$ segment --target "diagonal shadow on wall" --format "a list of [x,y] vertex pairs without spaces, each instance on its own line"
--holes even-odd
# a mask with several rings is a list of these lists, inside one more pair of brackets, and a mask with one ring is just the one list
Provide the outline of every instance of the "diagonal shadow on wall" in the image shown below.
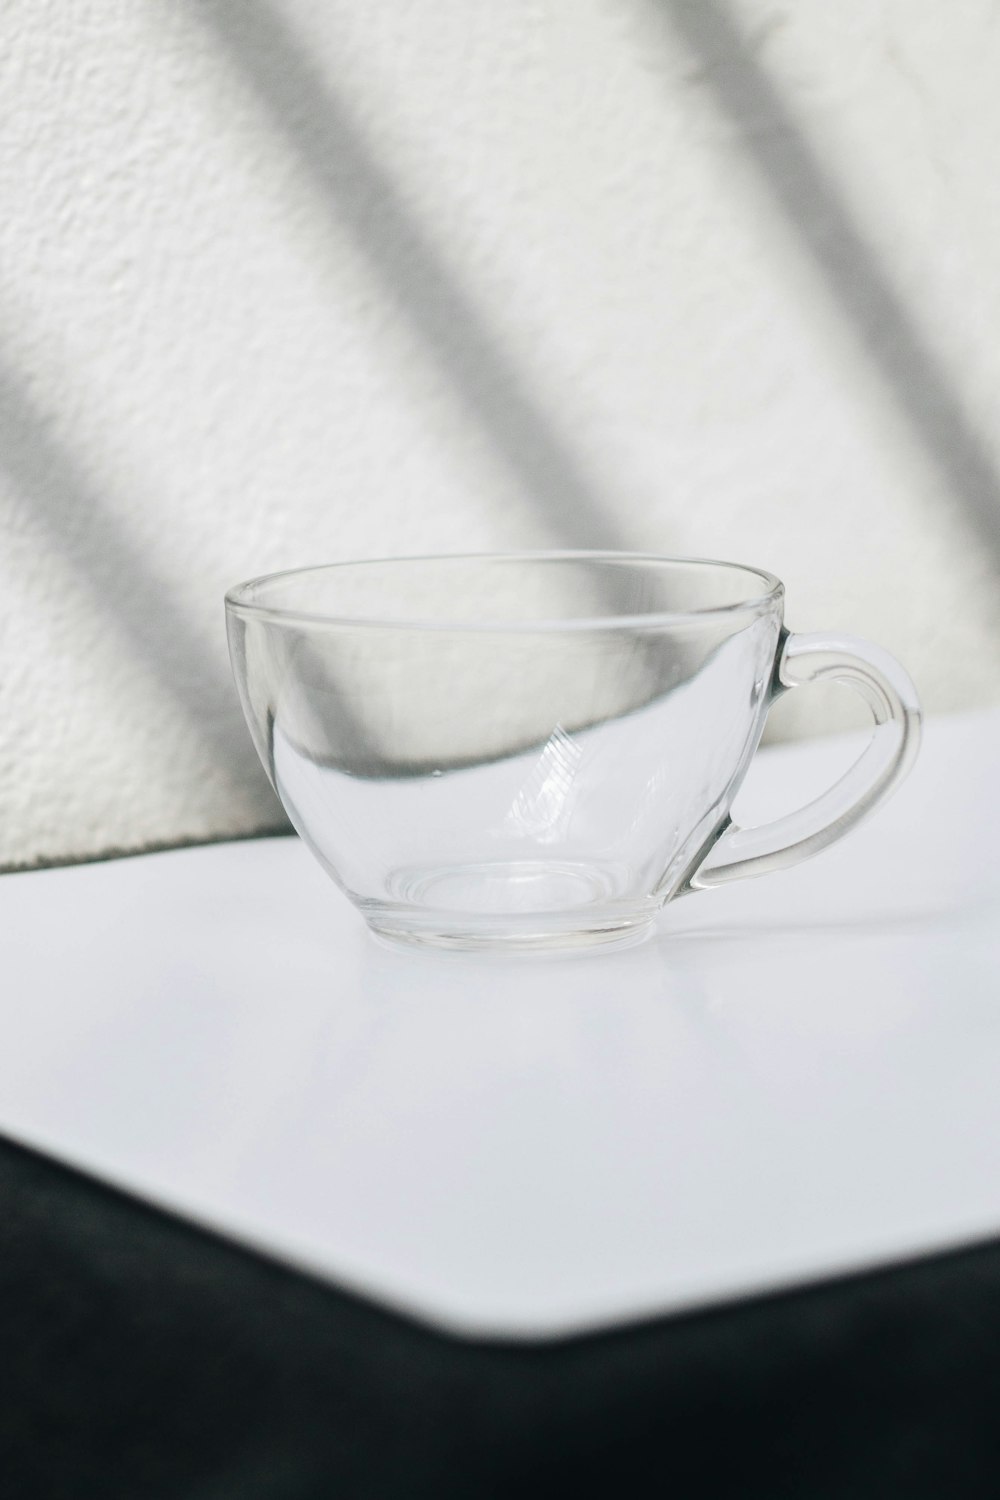
[[262,0],[199,0],[190,9],[199,20],[210,25],[219,44],[251,87],[272,128],[298,156],[338,232],[349,232],[392,301],[421,340],[462,405],[484,433],[501,464],[516,479],[532,511],[542,517],[555,544],[575,548],[625,548],[631,545],[603,495],[599,494],[572,448],[538,405],[525,374],[503,346],[486,313],[462,286],[459,276],[416,219],[386,166],[382,163],[333,86],[280,17]]
[[225,776],[229,794],[259,827],[282,828],[282,815],[251,744],[231,679],[215,662],[198,633],[143,550],[133,544],[108,512],[97,489],[52,431],[52,425],[28,395],[26,380],[16,371],[0,364],[0,461],[18,494],[30,503],[33,524],[44,527],[48,546],[68,559],[80,584],[90,590],[100,611],[125,638],[129,646],[171,696],[180,714],[194,726]]
[[916,440],[962,506],[971,528],[1000,568],[1000,473],[986,445],[967,418],[941,356],[914,321],[878,251],[855,222],[849,203],[771,80],[767,76],[721,0],[643,0],[659,22],[669,22],[698,63],[698,82],[711,94],[720,113],[732,122],[744,153],[823,278],[834,301],[850,325]]

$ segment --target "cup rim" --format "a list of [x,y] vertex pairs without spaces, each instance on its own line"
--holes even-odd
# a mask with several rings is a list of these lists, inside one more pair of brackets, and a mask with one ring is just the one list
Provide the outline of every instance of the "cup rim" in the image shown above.
[[[353,559],[287,568],[259,575],[229,588],[224,597],[227,612],[280,624],[383,630],[411,630],[449,632],[546,633],[645,628],[728,617],[761,609],[782,599],[785,586],[772,572],[752,565],[711,558],[606,549],[543,549],[487,552],[435,553]],[[511,618],[456,619],[359,616],[281,606],[259,602],[250,597],[253,591],[278,580],[343,569],[361,569],[392,565],[452,562],[547,562],[551,561],[626,562],[720,569],[752,575],[761,581],[762,591],[726,604],[684,610],[527,620]]]

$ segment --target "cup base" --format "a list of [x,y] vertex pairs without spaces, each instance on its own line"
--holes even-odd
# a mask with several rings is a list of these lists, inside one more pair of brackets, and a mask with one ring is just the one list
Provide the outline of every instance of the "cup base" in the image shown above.
[[639,920],[612,926],[548,931],[501,931],[463,930],[445,922],[437,926],[399,926],[377,920],[366,914],[367,924],[375,939],[394,948],[463,952],[485,952],[515,954],[573,953],[635,946],[645,940],[653,930],[653,920],[648,915]]
[[536,952],[588,949],[639,942],[648,932],[660,902],[625,894],[630,872],[612,864],[546,859],[404,867],[392,873],[385,884],[391,900],[359,902],[369,926],[379,939],[398,945],[467,951]]

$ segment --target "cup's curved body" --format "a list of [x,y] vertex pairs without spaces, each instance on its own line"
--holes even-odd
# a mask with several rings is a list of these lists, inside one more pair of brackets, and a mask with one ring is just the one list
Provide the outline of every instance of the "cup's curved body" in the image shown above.
[[559,554],[415,559],[336,565],[257,579],[226,596],[230,649],[243,707],[262,761],[295,828],[375,931],[389,938],[462,947],[541,947],[620,940],[644,931],[662,904],[690,884],[727,825],[730,806],[760,737],[783,645],[782,587],[772,576],[737,566],[613,554]]

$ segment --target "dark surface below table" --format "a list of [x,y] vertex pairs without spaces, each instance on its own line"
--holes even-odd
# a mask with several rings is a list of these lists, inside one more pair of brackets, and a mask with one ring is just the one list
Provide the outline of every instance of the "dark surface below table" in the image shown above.
[[1000,1245],[995,1244],[799,1291],[547,1344],[465,1341],[439,1334],[201,1232],[19,1147],[0,1141],[0,1493],[5,1499],[90,1496],[129,1500],[296,1500],[300,1497],[459,1497],[664,1494],[753,1498],[1000,1496]]

